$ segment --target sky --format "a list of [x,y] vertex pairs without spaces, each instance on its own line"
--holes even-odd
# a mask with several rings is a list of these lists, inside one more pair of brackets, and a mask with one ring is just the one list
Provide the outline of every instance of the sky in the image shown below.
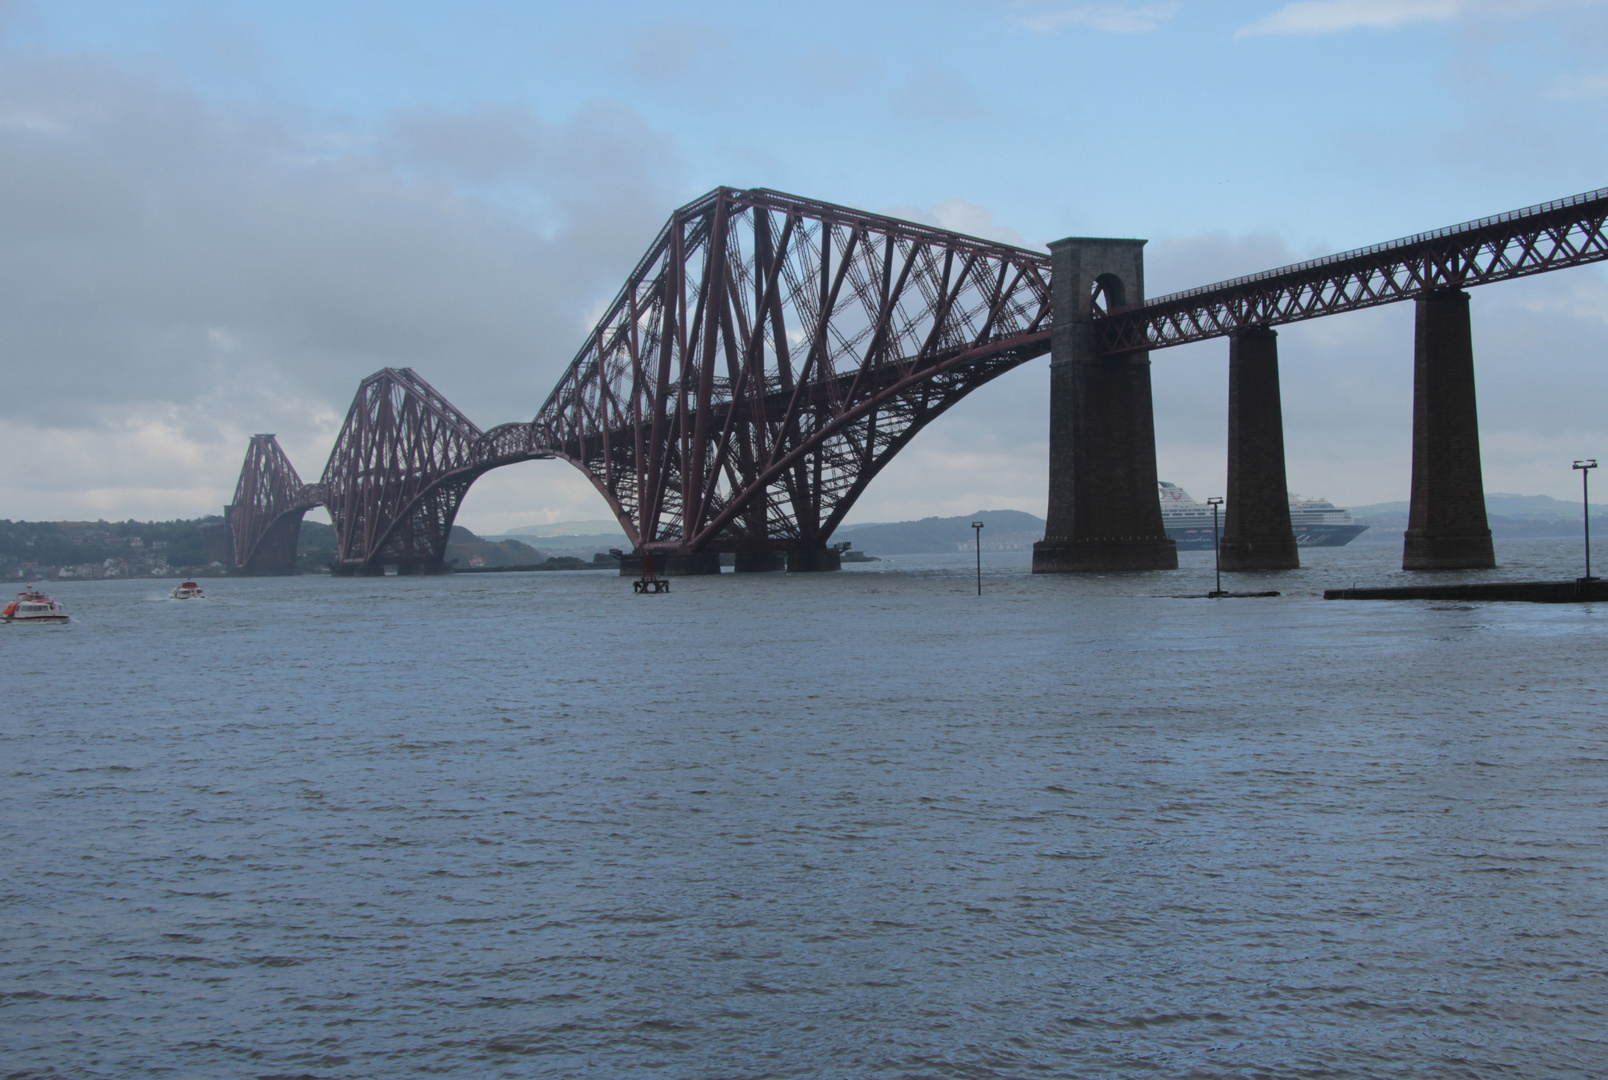
[[[1144,237],[1151,296],[1608,186],[1608,0],[1173,0],[1142,2],[725,3],[223,2],[0,1],[0,519],[165,519],[217,513],[231,497],[250,433],[274,431],[305,479],[319,476],[359,379],[384,366],[412,366],[483,427],[531,417],[671,211],[717,185],[762,186],[1034,247],[1066,235]],[[1593,265],[1473,290],[1483,464],[1487,491],[1578,497],[1572,459],[1608,455],[1608,270]],[[1410,482],[1412,305],[1396,305],[1281,328],[1280,357],[1290,488],[1351,505],[1406,499]],[[982,388],[921,434],[870,486],[848,519],[858,523],[1005,508],[1045,513],[1048,361],[1040,358]],[[1216,340],[1152,353],[1159,474],[1203,499],[1225,487],[1227,344]],[[481,533],[609,515],[588,482],[568,464],[538,461],[488,473],[469,491],[458,521]]]

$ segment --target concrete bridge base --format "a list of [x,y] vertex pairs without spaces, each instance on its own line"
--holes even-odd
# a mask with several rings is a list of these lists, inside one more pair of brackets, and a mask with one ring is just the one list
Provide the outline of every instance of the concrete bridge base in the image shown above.
[[233,566],[235,557],[232,527],[227,523],[233,512],[233,506],[225,506],[225,523],[218,526],[207,526],[202,529],[212,529],[211,535],[204,533],[210,555],[216,547],[227,541],[228,548],[224,558],[217,560],[232,567],[231,573],[241,576],[269,576],[292,575],[300,573],[297,563],[299,535],[305,510],[286,512],[276,519],[258,541],[248,563],[243,566]]
[[748,552],[740,551],[735,553],[734,570],[738,573],[760,573],[785,571],[787,567],[786,553],[774,551],[756,551]]
[[[799,572],[819,572],[841,570],[841,556],[837,551],[828,549],[797,549],[789,551],[736,552],[734,556],[734,571],[738,573]],[[655,553],[654,558],[655,573],[662,577],[720,574],[720,555],[716,552],[695,552],[691,553]],[[644,555],[639,552],[622,555],[620,562],[620,576],[639,577],[643,573]]]
[[1223,570],[1272,570],[1297,569],[1300,563],[1289,511],[1277,350],[1277,334],[1269,327],[1247,327],[1230,334],[1227,481],[1224,528],[1218,552]]
[[1176,544],[1165,535],[1159,507],[1149,352],[1102,356],[1098,352],[1094,321],[1097,300],[1105,310],[1143,301],[1143,240],[1071,238],[1051,243],[1053,301],[1057,320],[1052,328],[1050,464],[1050,487],[1045,540],[1034,545],[1034,573],[1176,569]]
[[791,550],[786,553],[786,568],[789,573],[808,572],[828,572],[841,570],[841,554],[834,549],[812,548]]
[[1409,526],[1404,536],[1403,570],[1478,569],[1496,566],[1483,492],[1468,293],[1446,288],[1425,294],[1416,300],[1412,481]]
[[[719,552],[710,551],[696,552],[656,552],[652,555],[655,574],[664,577],[709,575],[721,573]],[[630,577],[641,577],[644,571],[646,555],[639,553],[626,553],[620,558],[620,575]]]
[[364,562],[339,562],[331,565],[331,575],[338,577],[376,577],[385,576],[387,566],[395,566],[396,576],[428,576],[449,574],[453,572],[453,567],[441,560],[419,563],[387,563],[382,561]]
[[396,564],[397,576],[427,576],[447,574],[452,573],[452,567],[443,561],[439,560],[429,562]]
[[1177,568],[1176,544],[1164,536],[1159,540],[1153,537],[1113,538],[1109,540],[1092,540],[1070,541],[1060,538],[1051,538],[1035,543],[1033,551],[1033,573],[1063,573],[1171,569]]

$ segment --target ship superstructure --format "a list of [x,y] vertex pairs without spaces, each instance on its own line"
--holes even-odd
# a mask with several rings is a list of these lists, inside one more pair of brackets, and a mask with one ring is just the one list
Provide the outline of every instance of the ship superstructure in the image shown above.
[[[1345,545],[1369,527],[1355,522],[1348,510],[1336,507],[1330,501],[1291,494],[1289,500],[1292,529],[1299,547],[1336,547]],[[1211,550],[1214,543],[1212,507],[1194,500],[1182,487],[1164,481],[1157,483],[1164,527],[1169,538],[1174,540],[1179,550]],[[1220,517],[1217,524],[1220,530],[1225,521]]]

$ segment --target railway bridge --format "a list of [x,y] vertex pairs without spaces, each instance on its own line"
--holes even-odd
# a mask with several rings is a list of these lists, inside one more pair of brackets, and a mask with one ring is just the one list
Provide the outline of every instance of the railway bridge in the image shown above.
[[1228,569],[1281,569],[1299,565],[1287,504],[1276,326],[1394,302],[1415,302],[1412,489],[1404,569],[1475,568],[1494,565],[1480,466],[1468,288],[1608,258],[1608,189],[1146,300],[1141,239],[1067,238],[1041,253],[764,189],[718,189],[673,213],[532,420],[481,430],[411,369],[385,369],[363,380],[319,482],[304,484],[272,435],[253,436],[227,518],[237,572],[291,572],[303,513],[322,504],[336,526],[338,573],[438,573],[457,508],[472,482],[493,467],[551,457],[579,467],[607,502],[640,558],[650,552],[669,573],[718,573],[721,552],[734,552],[738,572],[837,569],[829,538],[872,479],[918,432],[971,391],[1034,357],[1050,354],[1050,486],[1045,539],[1034,548],[1035,573],[1175,568],[1176,550],[1163,531],[1157,492],[1150,352],[1191,341],[1229,339],[1228,492],[1222,559]]

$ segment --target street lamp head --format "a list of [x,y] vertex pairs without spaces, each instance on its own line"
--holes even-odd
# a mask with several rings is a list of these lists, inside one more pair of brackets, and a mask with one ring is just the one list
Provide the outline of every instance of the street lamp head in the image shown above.
[[1577,470],[1591,469],[1599,466],[1596,459],[1575,460],[1572,467]]
[[985,527],[985,523],[978,521],[973,521],[970,526],[979,530],[984,527]]
[[1224,499],[1221,497],[1209,497],[1206,501],[1208,505],[1216,506],[1224,503]]

